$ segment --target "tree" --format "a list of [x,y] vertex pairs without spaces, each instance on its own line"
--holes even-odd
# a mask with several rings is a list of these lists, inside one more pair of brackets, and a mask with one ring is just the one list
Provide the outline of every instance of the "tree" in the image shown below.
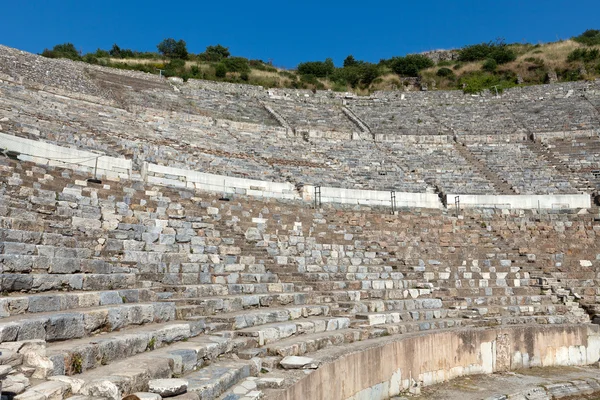
[[164,56],[171,59],[182,59],[184,60],[188,58],[188,53],[185,40],[176,41],[175,39],[171,38],[167,38],[157,45],[158,51]]
[[389,64],[392,70],[399,75],[404,76],[409,76],[414,77],[418,76],[419,71],[426,68],[432,67],[434,64],[432,60],[427,57],[420,54],[410,54],[404,57],[395,57],[390,60]]
[[516,53],[506,45],[503,39],[499,38],[494,42],[490,42],[466,46],[459,51],[459,61],[464,61],[466,62],[490,59],[496,60],[497,64],[502,64],[516,60]]
[[572,39],[587,46],[600,45],[600,30],[588,29],[580,35],[576,37]]
[[229,57],[230,53],[228,48],[219,44],[215,46],[207,46],[207,47],[203,55],[206,61],[211,61],[218,62]]
[[121,56],[121,50],[119,46],[115,43],[109,52],[110,56],[116,58],[120,58]]
[[354,55],[349,55],[344,59],[343,66],[344,68],[354,66],[356,66],[358,63],[353,56]]
[[226,77],[227,69],[223,63],[219,63],[215,68],[215,76],[219,78],[224,78]]
[[80,60],[81,58],[79,53],[75,47],[72,43],[65,43],[63,44],[59,44],[54,46],[52,50],[46,49],[42,52],[42,56],[50,58],[65,58],[73,60]]
[[322,78],[325,77],[330,76],[335,72],[335,67],[331,58],[327,58],[324,62],[319,61],[300,63],[297,68],[299,73],[302,75],[311,75]]

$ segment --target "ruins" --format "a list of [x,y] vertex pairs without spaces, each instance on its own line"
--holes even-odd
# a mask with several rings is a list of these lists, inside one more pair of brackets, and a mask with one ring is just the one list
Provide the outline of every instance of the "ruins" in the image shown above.
[[[514,88],[499,94],[466,95],[459,91],[378,92],[369,97],[325,91],[278,89],[193,80],[184,83],[153,75],[42,57],[0,45],[0,377],[3,399],[25,400],[162,399],[385,399],[458,377],[538,367],[591,365],[600,362],[600,217],[597,200],[600,183],[600,84],[599,80]],[[600,379],[585,378],[546,390],[549,396],[587,394],[600,390]]]

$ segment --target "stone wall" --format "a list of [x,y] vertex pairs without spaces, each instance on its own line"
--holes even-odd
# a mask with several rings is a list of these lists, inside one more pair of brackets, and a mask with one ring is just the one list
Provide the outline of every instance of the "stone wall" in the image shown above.
[[284,391],[271,398],[279,400],[308,399],[338,400],[384,400],[406,391],[418,394],[418,388],[444,382],[459,376],[509,371],[522,368],[587,365],[597,362],[600,358],[600,338],[597,327],[581,326],[548,327],[544,328],[530,326],[498,329],[443,332],[404,338],[351,352],[323,365],[318,369]]

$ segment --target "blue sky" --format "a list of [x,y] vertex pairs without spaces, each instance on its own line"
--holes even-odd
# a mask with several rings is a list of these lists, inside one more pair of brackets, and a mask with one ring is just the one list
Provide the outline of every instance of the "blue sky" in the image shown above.
[[190,52],[202,52],[207,45],[221,44],[230,48],[231,54],[272,61],[276,66],[295,67],[300,61],[323,60],[330,56],[338,66],[348,54],[353,54],[355,58],[373,62],[383,58],[441,48],[454,48],[504,37],[507,42],[524,42],[537,43],[569,38],[591,28],[600,30],[600,0],[563,1],[487,0],[457,1],[448,0],[410,1],[319,1],[315,0],[293,1],[280,0],[248,1],[228,0],[191,1],[65,0],[6,0],[2,6],[3,21],[0,25],[0,44],[38,53],[59,43],[72,42],[85,53],[101,48],[108,49],[115,43],[124,48],[146,51],[156,51],[156,44],[168,37],[186,40]]

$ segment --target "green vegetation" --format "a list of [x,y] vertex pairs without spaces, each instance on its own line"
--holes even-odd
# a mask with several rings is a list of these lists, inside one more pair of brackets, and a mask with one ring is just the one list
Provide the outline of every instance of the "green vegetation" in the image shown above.
[[382,62],[388,65],[392,70],[392,71],[401,76],[414,77],[419,76],[419,71],[434,66],[434,62],[426,56],[418,54],[413,54],[403,57],[395,57],[389,60]]
[[479,61],[483,60],[492,59],[498,64],[504,64],[515,60],[517,56],[515,52],[506,45],[502,39],[497,39],[496,42],[490,42],[467,46],[463,48],[459,51],[459,60],[465,62]]
[[82,59],[79,53],[72,43],[65,43],[63,44],[59,44],[54,46],[52,50],[46,49],[42,52],[42,56],[50,58],[65,58],[78,61]]
[[505,89],[516,86],[516,78],[509,73],[499,74],[493,74],[482,71],[477,71],[466,74],[459,79],[458,83],[462,87],[464,92],[474,94],[483,92],[485,90],[489,90],[500,93]]
[[570,62],[577,61],[590,62],[600,58],[600,50],[596,48],[590,49],[582,48],[573,50],[568,56],[567,59]]
[[78,374],[82,373],[83,369],[83,360],[82,356],[78,353],[74,353],[72,356],[71,361],[71,371],[74,373]]
[[573,38],[573,40],[577,42],[585,45],[590,46],[600,45],[600,30],[589,29],[584,32],[580,35]]
[[164,56],[170,59],[175,59],[186,60],[188,57],[188,53],[187,49],[186,42],[182,40],[177,41],[171,38],[169,38],[164,40],[160,43],[157,46],[158,51]]
[[420,82],[434,82],[437,89],[456,89],[471,93],[478,93],[487,89],[500,90],[519,84],[528,85],[547,83],[549,71],[556,72],[559,81],[570,81],[600,77],[600,30],[590,29],[572,39],[545,44],[506,44],[503,39],[466,46],[453,52],[452,59],[441,61],[436,64],[425,54],[411,54],[383,59],[376,63],[367,62],[348,55],[340,66],[336,66],[332,58],[321,61],[300,62],[295,70],[287,70],[274,67],[271,63],[232,55],[228,48],[220,44],[207,46],[204,52],[194,54],[189,52],[185,41],[168,38],[158,43],[156,52],[142,52],[121,47],[115,43],[109,50],[98,49],[94,52],[83,54],[71,43],[59,44],[42,52],[43,56],[51,58],[63,58],[116,68],[141,71],[156,74],[161,70],[166,77],[178,76],[184,80],[200,79],[252,84],[267,87],[281,87],[316,90],[353,91],[358,94],[368,94],[376,90],[394,90]]

